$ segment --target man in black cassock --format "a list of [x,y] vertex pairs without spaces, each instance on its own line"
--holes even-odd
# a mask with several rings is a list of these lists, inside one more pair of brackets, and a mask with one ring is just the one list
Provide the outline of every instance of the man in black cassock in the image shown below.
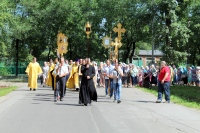
[[87,106],[87,104],[91,104],[91,101],[97,101],[97,94],[94,84],[93,78],[95,75],[95,70],[94,66],[90,65],[90,59],[88,58],[86,58],[86,64],[81,66],[82,77],[80,89],[79,94],[79,104],[85,104],[83,105]]

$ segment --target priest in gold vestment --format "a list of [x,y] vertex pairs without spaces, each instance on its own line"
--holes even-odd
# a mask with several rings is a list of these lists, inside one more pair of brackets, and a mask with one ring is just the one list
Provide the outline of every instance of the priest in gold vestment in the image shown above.
[[33,61],[32,63],[31,61],[27,67],[25,72],[27,73],[28,77],[28,88],[29,86],[31,91],[33,88],[34,92],[36,90],[38,86],[37,83],[38,75],[41,74],[42,74],[42,70],[39,64],[39,63],[36,62],[36,56],[35,58],[34,56]]
[[72,66],[72,70],[71,70],[69,78],[66,84],[66,87],[69,89],[76,89],[78,92],[79,88],[79,60],[76,60],[75,64],[73,65]]
[[56,88],[56,78],[57,74],[56,73],[56,69],[55,68],[59,66],[59,61],[57,57],[54,61],[54,69],[52,73],[53,77],[53,82],[52,80],[53,84],[53,86],[52,87],[54,91]]
[[52,60],[51,58],[50,62],[49,66],[50,64],[49,68],[48,77],[47,84],[50,88],[51,86],[53,91],[54,89],[54,78],[53,73],[55,66]]

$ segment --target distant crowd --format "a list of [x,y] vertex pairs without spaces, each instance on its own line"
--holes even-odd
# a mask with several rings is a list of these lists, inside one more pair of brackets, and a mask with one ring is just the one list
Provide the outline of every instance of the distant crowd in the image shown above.
[[[120,68],[123,70],[123,74],[122,81],[123,87],[133,87],[137,85],[141,87],[149,88],[153,85],[157,85],[158,81],[158,77],[160,70],[160,66],[158,66],[150,65],[150,67],[146,66],[146,67],[141,66],[141,67],[131,64],[119,63]],[[171,85],[181,85],[196,86],[200,86],[200,67],[195,67],[193,66],[189,67],[186,69],[182,67],[178,67],[178,69],[174,64],[173,67],[169,66],[168,66],[170,69],[171,81]],[[101,62],[99,66],[98,67],[98,86],[102,86],[105,87],[105,77],[103,74],[107,65],[106,63]]]

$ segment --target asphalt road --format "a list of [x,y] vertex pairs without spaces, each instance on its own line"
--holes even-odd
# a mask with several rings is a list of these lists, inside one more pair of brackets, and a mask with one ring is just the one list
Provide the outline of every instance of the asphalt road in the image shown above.
[[0,133],[200,133],[200,110],[191,109],[171,103],[155,103],[156,97],[151,94],[146,93],[134,88],[122,88],[122,102],[119,104],[113,102],[113,98],[104,97],[104,88],[97,88],[98,96],[98,102],[93,102],[91,106],[82,106],[78,104],[78,92],[74,91],[68,90],[66,96],[63,101],[54,102],[53,91],[49,88],[39,87],[37,91],[31,91],[24,85],[17,90],[4,97],[0,97]]

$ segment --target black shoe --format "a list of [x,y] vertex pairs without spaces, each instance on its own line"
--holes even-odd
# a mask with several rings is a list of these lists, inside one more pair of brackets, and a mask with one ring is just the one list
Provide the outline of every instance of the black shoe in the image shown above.
[[56,98],[54,101],[55,102],[57,102]]
[[79,88],[76,88],[76,91],[79,91]]
[[33,88],[30,88],[30,92],[32,89]]
[[121,103],[120,99],[119,101],[118,99],[117,103]]
[[36,91],[36,89],[33,89],[33,91]]
[[84,104],[84,106],[87,106],[87,104]]
[[60,101],[63,101],[63,98],[60,98]]

